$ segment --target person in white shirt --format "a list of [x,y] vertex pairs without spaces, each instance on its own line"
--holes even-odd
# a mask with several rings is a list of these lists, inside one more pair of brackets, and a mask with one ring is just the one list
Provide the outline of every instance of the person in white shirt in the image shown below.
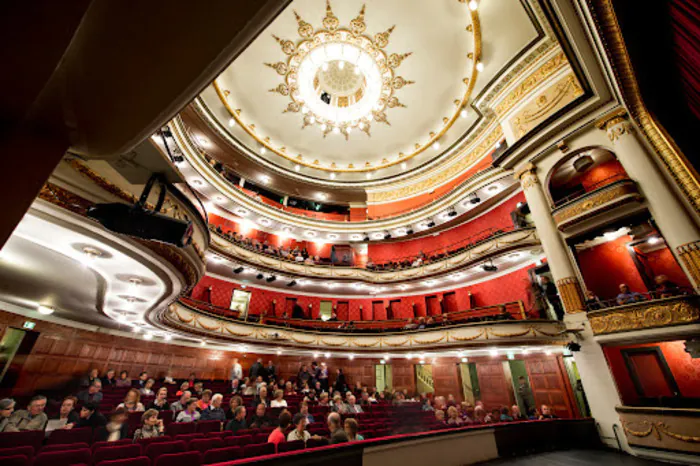
[[356,398],[353,394],[348,394],[346,398],[347,399],[347,403],[346,410],[347,408],[347,413],[363,413],[363,409],[360,405],[356,404]]
[[197,410],[197,398],[190,398],[187,402],[184,411],[179,412],[174,422],[186,422],[184,423],[193,422],[199,420],[200,414]]
[[284,394],[283,390],[276,390],[274,393],[274,398],[271,402],[270,407],[275,408],[286,408],[287,406],[287,402],[283,398]]
[[287,439],[288,442],[302,440],[305,444],[311,437],[310,433],[305,430],[307,423],[306,417],[302,413],[298,413],[294,416],[293,421],[294,429],[288,434]]
[[231,373],[231,380],[238,379],[236,380],[241,380],[243,377],[242,366],[239,364],[239,360],[236,358],[234,358],[233,361]]

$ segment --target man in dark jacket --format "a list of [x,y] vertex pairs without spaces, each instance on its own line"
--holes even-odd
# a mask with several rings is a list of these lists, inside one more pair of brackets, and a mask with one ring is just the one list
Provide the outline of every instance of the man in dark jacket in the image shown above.
[[95,429],[104,427],[107,423],[107,419],[98,410],[98,404],[94,402],[88,402],[83,405],[80,412],[80,419],[76,427],[80,428],[89,427]]
[[250,372],[249,371],[250,380],[252,381],[256,380],[258,376],[263,376],[264,367],[262,363],[262,358],[259,358],[256,362],[251,365]]
[[233,432],[235,434],[239,430],[243,429],[247,429],[246,416],[246,408],[243,406],[237,406],[233,413],[234,416],[232,420],[228,422],[225,430]]

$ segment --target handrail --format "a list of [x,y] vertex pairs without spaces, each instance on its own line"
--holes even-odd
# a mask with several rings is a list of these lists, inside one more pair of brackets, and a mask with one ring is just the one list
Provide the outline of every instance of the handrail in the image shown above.
[[631,294],[627,302],[619,302],[617,297],[606,300],[589,300],[585,303],[589,312],[594,311],[598,311],[610,308],[656,300],[682,296],[690,296],[696,294],[691,288],[683,287],[673,288],[673,289],[653,291],[649,292]]
[[[522,229],[513,225],[504,227],[490,227],[460,240],[449,245],[433,249],[423,253],[426,259],[421,259],[421,264],[413,265],[420,255],[409,255],[377,263],[373,261],[374,267],[327,263],[313,265],[322,266],[352,268],[370,270],[377,272],[392,272],[403,269],[411,268],[449,258],[466,250],[476,246],[499,235]],[[209,228],[222,238],[238,246],[266,256],[272,256],[279,260],[299,264],[299,262],[273,254],[267,253],[262,249],[262,243],[258,249],[253,244],[234,240],[230,234],[217,231],[216,227],[210,224]]]
[[618,173],[597,182],[590,186],[589,189],[581,189],[563,198],[554,201],[554,207],[557,208],[597,190],[619,181],[632,181],[626,173]]
[[[402,330],[424,330],[419,328],[421,324],[425,325],[424,329],[428,330],[439,327],[464,323],[512,321],[528,320],[522,309],[522,301],[513,301],[500,304],[456,311],[435,316],[427,316],[423,318],[380,320],[364,320],[346,321],[342,320],[328,321],[268,316],[264,313],[248,316],[259,319],[258,323],[268,326],[282,328],[297,328],[324,331],[336,331],[340,330],[349,332],[367,330],[397,331]],[[181,297],[180,301],[187,306],[222,317],[243,321],[239,312],[189,297]],[[409,327],[408,323],[420,322],[415,328]],[[426,323],[432,318],[433,323]]]

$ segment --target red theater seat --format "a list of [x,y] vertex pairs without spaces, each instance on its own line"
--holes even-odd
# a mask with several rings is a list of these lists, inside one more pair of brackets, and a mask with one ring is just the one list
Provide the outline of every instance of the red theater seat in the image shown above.
[[189,452],[168,454],[161,455],[153,462],[153,466],[199,466],[201,463],[201,453],[194,451]]
[[195,433],[191,434],[183,434],[175,436],[175,440],[184,441],[187,445],[191,441],[195,439],[199,439],[204,438],[204,434],[202,433]]
[[243,457],[246,458],[256,457],[257,456],[270,455],[275,453],[275,445],[272,443],[263,443],[259,444],[255,444],[247,445],[243,447]]
[[127,438],[120,440],[111,442],[105,441],[93,442],[92,447],[93,454],[98,448],[109,447],[114,447],[126,445],[130,445],[134,443],[132,439]]
[[20,446],[22,447],[0,448],[0,464],[4,462],[4,458],[11,456],[15,456],[20,455],[25,456],[31,460],[34,455],[34,448],[31,446]]
[[236,460],[237,460],[243,457],[242,447],[236,446],[232,446],[228,447],[211,449],[205,452],[203,457],[202,464],[205,465]]
[[48,452],[59,451],[74,450],[84,448],[90,448],[89,444],[82,442],[78,442],[80,443],[60,444],[46,445],[41,449],[41,453]]
[[297,441],[292,441],[280,443],[277,447],[278,449],[278,453],[301,450],[305,449],[305,443],[301,440],[295,440]]
[[166,454],[180,453],[186,451],[186,445],[184,441],[178,440],[180,441],[160,442],[151,444],[146,447],[145,452],[145,456],[149,457],[153,462],[160,456]]
[[224,443],[222,439],[214,438],[203,438],[201,439],[194,439],[189,442],[188,449],[190,451],[199,451],[201,454],[208,450],[216,448],[224,448]]
[[79,464],[83,464],[88,465],[92,464],[91,456],[91,452],[89,448],[84,448],[80,449],[63,451],[40,453],[36,456],[33,465],[36,466],[69,466]]
[[165,436],[157,437],[140,439],[136,442],[142,446],[143,452],[149,445],[157,443],[161,443],[172,442],[173,438],[167,435],[163,435]]
[[165,430],[167,434],[174,437],[175,436],[185,434],[190,434],[195,433],[196,429],[196,424],[192,422],[188,423],[172,423],[166,426]]
[[253,443],[253,435],[240,435],[238,436],[225,437],[224,441],[227,446],[244,446]]
[[0,448],[8,448],[22,446],[32,446],[35,452],[39,450],[41,447],[45,437],[45,431],[24,431],[22,432],[8,432],[0,433]]
[[107,461],[123,459],[134,458],[141,456],[141,446],[137,444],[133,444],[129,445],[122,445],[114,447],[102,447],[96,450],[94,450],[92,455],[93,463],[97,463],[103,461]]
[[140,457],[125,459],[117,460],[103,461],[94,465],[95,466],[151,466],[151,462],[149,458],[144,456],[138,456]]
[[72,429],[58,429],[51,432],[47,440],[47,445],[61,444],[82,443],[90,444],[92,441],[92,428],[74,428]]
[[30,466],[31,459],[24,455],[12,455],[14,456],[1,457],[0,463],[3,466]]
[[215,421],[200,421],[196,423],[196,432],[199,433],[220,432],[222,428],[220,421],[213,420]]
[[253,435],[252,442],[252,443],[257,444],[266,443],[268,439],[270,434],[268,433],[260,433]]
[[307,441],[306,447],[307,445],[307,448],[314,448],[323,446],[327,446],[329,444],[327,439],[314,439],[312,438]]

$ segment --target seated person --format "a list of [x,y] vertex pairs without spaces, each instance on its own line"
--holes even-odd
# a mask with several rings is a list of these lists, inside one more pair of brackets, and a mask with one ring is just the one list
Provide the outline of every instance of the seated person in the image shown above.
[[215,420],[223,422],[227,421],[226,420],[226,415],[224,411],[221,406],[223,399],[223,394],[217,393],[212,396],[210,405],[205,409],[201,412],[200,421],[211,421]]
[[107,419],[98,410],[99,405],[94,402],[88,402],[82,406],[80,413],[80,417],[79,421],[75,427],[82,428],[88,427],[93,429],[93,430],[104,427],[107,423]]
[[116,371],[113,369],[109,369],[106,374],[101,380],[103,387],[115,387],[116,385],[117,380],[116,375]]
[[100,433],[96,438],[97,440],[111,442],[121,440],[128,438],[129,425],[128,422],[128,414],[126,410],[122,408],[117,408],[111,415],[109,421],[103,429],[100,429]]
[[148,373],[146,371],[142,371],[139,375],[138,379],[132,383],[133,387],[139,389],[144,388],[149,379]]
[[294,417],[292,422],[294,429],[288,433],[287,440],[288,442],[302,440],[305,444],[311,436],[309,432],[305,430],[308,423],[308,421],[306,417],[303,413],[299,412]]
[[180,389],[176,392],[176,396],[182,396],[185,391],[189,391],[190,386],[189,382],[185,381],[180,385]]
[[90,386],[86,389],[78,393],[77,398],[83,404],[91,402],[98,404],[102,401],[103,397],[103,393],[101,391],[102,387],[102,383],[100,379],[95,379]]
[[299,414],[303,415],[308,423],[314,423],[315,421],[314,417],[309,412],[309,407],[308,403],[304,402],[300,404],[299,409]]
[[324,407],[328,407],[330,406],[329,401],[329,396],[327,392],[320,393],[318,406]]
[[47,400],[45,396],[41,395],[37,395],[31,399],[27,409],[15,411],[10,417],[8,423],[13,426],[15,430],[22,431],[44,430],[48,420],[47,416],[44,411],[46,406]]
[[511,415],[514,421],[523,421],[528,419],[527,417],[520,412],[520,409],[518,405],[513,405],[511,408]]
[[245,389],[245,385],[243,385],[239,379],[233,379],[231,383],[231,394],[234,395],[242,395]]
[[557,419],[558,417],[554,414],[551,411],[548,405],[542,405],[541,408],[541,413],[539,417],[540,420],[547,419]]
[[655,282],[654,295],[658,298],[667,298],[675,296],[679,294],[680,292],[679,286],[675,283],[669,280],[666,275],[659,275],[654,278]]
[[347,435],[341,424],[341,417],[339,413],[335,412],[331,412],[328,416],[327,423],[330,433],[330,444],[347,443],[349,440]]
[[439,409],[435,411],[435,418],[438,423],[442,424],[446,424],[445,419],[445,412],[442,410]]
[[349,442],[360,441],[364,440],[364,437],[358,433],[359,426],[357,420],[353,418],[347,418],[344,422],[344,430],[347,436]]
[[175,402],[170,405],[170,408],[176,416],[179,412],[184,410],[188,402],[191,398],[191,394],[189,391],[185,391],[180,395],[180,399],[176,402]]
[[261,385],[258,394],[253,400],[252,405],[257,406],[262,403],[266,407],[270,407],[270,401],[267,395],[268,393],[266,385]]
[[154,395],[154,391],[152,389],[155,383],[154,379],[148,379],[145,383],[143,387],[139,389],[139,391],[142,396],[152,396]]
[[500,421],[503,422],[509,422],[514,420],[514,419],[506,406],[505,406],[501,408],[500,413]]
[[197,398],[189,398],[185,404],[185,409],[179,412],[178,413],[175,419],[175,422],[182,423],[194,422],[200,420],[200,414],[197,410]]
[[171,385],[175,385],[176,383],[172,375],[172,371],[168,371],[165,376],[163,382],[164,384]]
[[160,412],[160,411],[169,410],[170,406],[167,400],[168,392],[166,387],[161,387],[157,392],[154,400],[149,404],[148,409],[154,409]]
[[630,290],[627,284],[619,284],[620,293],[617,295],[616,300],[617,304],[620,305],[628,304],[640,301],[644,299],[641,294]]
[[283,399],[285,393],[281,390],[276,390],[274,393],[274,399],[270,402],[270,407],[275,408],[286,408],[287,404],[286,400]]
[[78,400],[76,397],[68,396],[63,401],[60,407],[58,418],[50,419],[45,430],[48,432],[58,429],[69,429],[79,422],[80,418],[79,414],[75,410]]
[[226,419],[230,421],[230,420],[234,418],[234,413],[236,408],[243,405],[243,401],[241,397],[239,396],[232,396],[229,402],[229,408],[226,412]]
[[143,405],[140,401],[140,395],[138,389],[130,389],[127,393],[123,402],[116,407],[119,408],[124,408],[128,413],[135,412],[142,412],[145,410]]
[[450,406],[447,410],[447,419],[446,424],[452,426],[460,426],[463,424],[463,420],[459,416],[459,412],[455,406]]
[[342,397],[339,395],[335,395],[333,398],[333,403],[331,407],[331,411],[337,413],[341,414],[345,414],[348,412],[347,409],[347,405],[342,401]]
[[135,431],[134,436],[134,440],[135,442],[141,439],[153,438],[162,436],[164,432],[163,422],[162,419],[158,419],[159,412],[155,410],[151,409],[143,413],[142,420],[142,426]]
[[246,409],[243,405],[239,405],[234,409],[233,413],[233,417],[227,424],[225,430],[230,431],[234,434],[238,431],[243,429],[247,429],[248,427],[246,420]]
[[193,387],[193,389],[189,391],[191,391],[193,396],[199,397],[201,398],[202,397],[204,392],[203,383],[198,381],[189,385]]
[[262,403],[257,405],[255,413],[250,420],[250,428],[254,428],[269,427],[274,425],[274,421],[266,415],[266,405]]
[[119,377],[115,383],[115,386],[118,388],[131,387],[132,383],[130,378],[128,376],[128,372],[126,371],[121,371]]
[[80,382],[80,386],[86,388],[90,386],[95,380],[100,380],[99,374],[99,370],[97,368],[93,368],[86,376],[82,378]]
[[599,297],[594,294],[590,289],[586,293],[585,305],[586,303],[588,311],[598,310],[603,308],[603,304]]
[[211,403],[212,391],[208,389],[202,392],[202,396],[197,405],[198,410],[201,412],[207,409]]
[[356,404],[356,397],[352,394],[348,394],[346,398],[347,399],[346,412],[349,413],[362,413],[364,412],[362,408],[359,404]]
[[285,410],[280,414],[278,424],[280,425],[272,431],[269,436],[267,442],[275,445],[276,450],[280,443],[286,442],[286,430],[289,426],[291,422],[291,414]]

